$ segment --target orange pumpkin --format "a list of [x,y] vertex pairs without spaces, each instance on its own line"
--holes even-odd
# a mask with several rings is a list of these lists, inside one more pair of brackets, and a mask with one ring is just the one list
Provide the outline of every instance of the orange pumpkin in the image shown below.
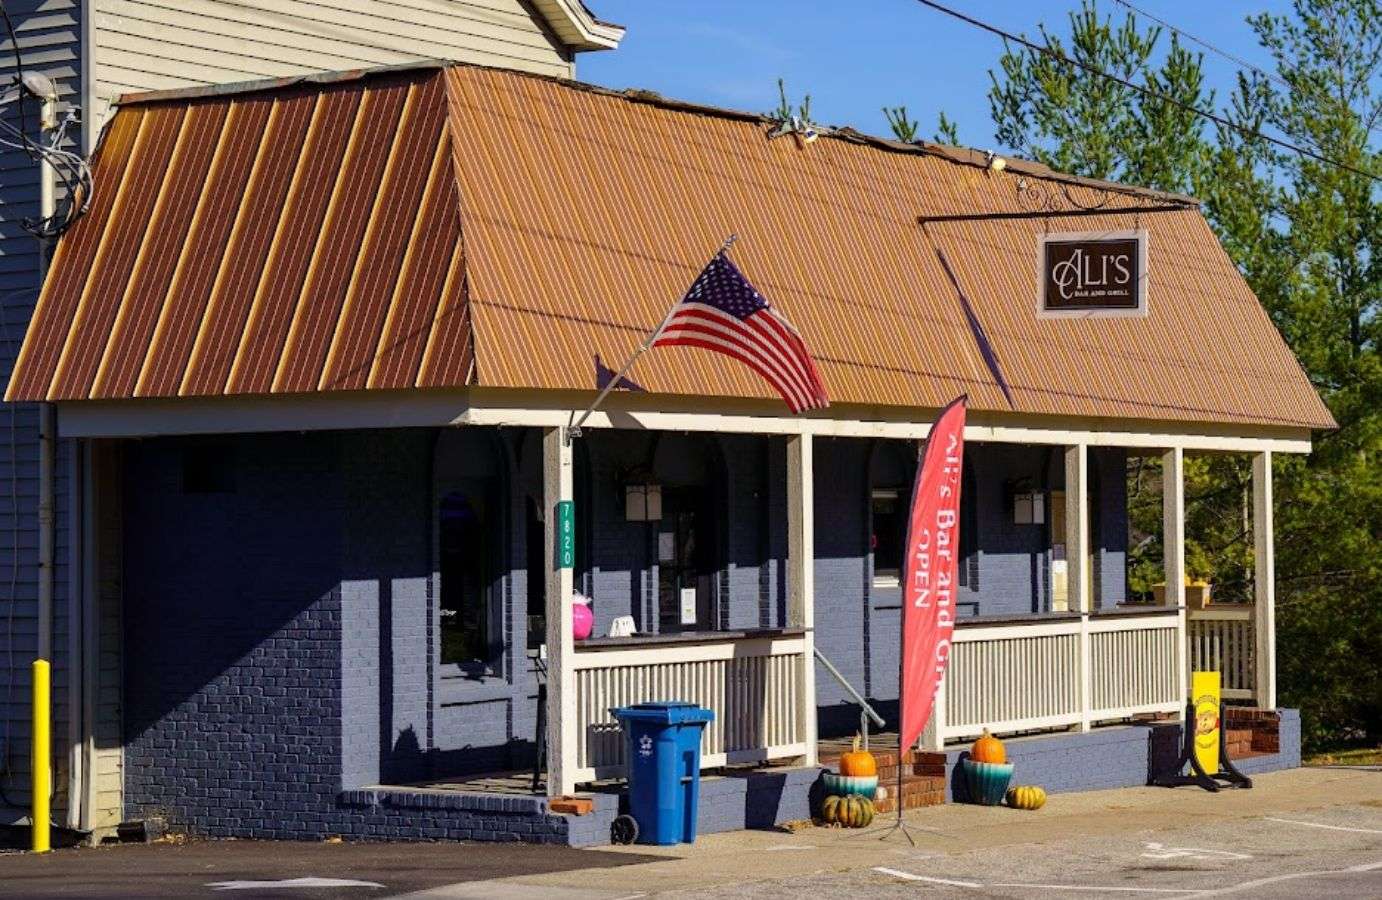
[[868,777],[876,776],[877,772],[876,760],[870,752],[860,749],[860,738],[857,734],[853,740],[853,750],[840,756],[839,771],[842,776]]
[[1005,764],[1007,760],[1005,749],[1001,741],[991,735],[986,728],[982,735],[974,742],[969,757],[976,762],[998,764]]

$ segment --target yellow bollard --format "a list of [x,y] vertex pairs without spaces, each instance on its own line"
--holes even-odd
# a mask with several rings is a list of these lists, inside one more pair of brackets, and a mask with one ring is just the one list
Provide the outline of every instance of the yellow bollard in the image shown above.
[[45,853],[50,851],[50,799],[51,783],[50,760],[50,664],[47,660],[37,659],[32,664],[32,754],[31,777],[32,809],[32,852]]

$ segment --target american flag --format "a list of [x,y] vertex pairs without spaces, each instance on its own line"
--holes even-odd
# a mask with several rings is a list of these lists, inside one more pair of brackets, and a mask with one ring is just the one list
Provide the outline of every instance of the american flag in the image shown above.
[[748,281],[722,250],[708,263],[658,332],[651,346],[691,346],[715,351],[732,357],[750,366],[779,392],[793,413],[828,407],[829,403],[824,385],[813,360],[798,332]]

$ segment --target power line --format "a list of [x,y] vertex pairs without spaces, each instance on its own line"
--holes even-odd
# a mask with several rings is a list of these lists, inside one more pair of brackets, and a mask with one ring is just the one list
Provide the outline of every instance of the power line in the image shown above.
[[1294,90],[1291,84],[1277,74],[1267,71],[1237,55],[1222,49],[1206,40],[1188,32],[1155,15],[1149,13],[1125,0],[1113,0],[1119,5],[1177,34],[1215,54],[1232,62],[1240,67],[1254,72],[1290,90]]
[[[1219,56],[1280,86],[1292,94],[1298,89],[1285,78],[1248,61],[1242,57],[1219,47],[1202,38],[1188,32],[1165,20],[1134,5],[1126,0],[1113,0],[1134,14],[1139,15]],[[1381,133],[1377,126],[1363,126],[1371,133]]]
[[1055,51],[1048,46],[1039,44],[931,0],[915,0],[920,4],[1066,65],[1073,66],[1091,74],[1119,84],[1144,96],[1165,103],[1248,137],[1263,141],[1314,160],[1375,181],[1382,181],[1382,176],[1323,155],[1312,150],[1234,122],[1216,113],[1204,110],[1173,97],[1127,80]]

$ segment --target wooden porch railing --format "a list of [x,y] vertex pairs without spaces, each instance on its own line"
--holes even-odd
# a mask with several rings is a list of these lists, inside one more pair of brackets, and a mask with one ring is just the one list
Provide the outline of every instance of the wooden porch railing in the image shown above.
[[1222,695],[1229,699],[1254,699],[1256,679],[1256,639],[1253,606],[1248,604],[1226,605],[1187,611],[1188,662],[1191,670],[1219,670],[1222,676]]
[[[943,690],[943,718],[939,724],[941,741],[973,737],[986,728],[996,732],[1036,730],[1123,718],[1142,713],[1179,711],[1181,707],[1177,649],[1178,618],[1175,610],[1157,614],[1069,616],[1004,623],[963,625],[956,628]],[[1084,709],[1083,697],[1089,697],[1089,709]]]
[[713,637],[697,642],[581,648],[573,656],[576,722],[575,779],[578,783],[624,775],[624,742],[610,709],[650,701],[681,699],[715,711],[715,720],[703,731],[702,768],[801,756],[807,752],[805,718],[815,705],[802,702],[799,688],[808,651],[806,637],[789,633],[779,637]]

